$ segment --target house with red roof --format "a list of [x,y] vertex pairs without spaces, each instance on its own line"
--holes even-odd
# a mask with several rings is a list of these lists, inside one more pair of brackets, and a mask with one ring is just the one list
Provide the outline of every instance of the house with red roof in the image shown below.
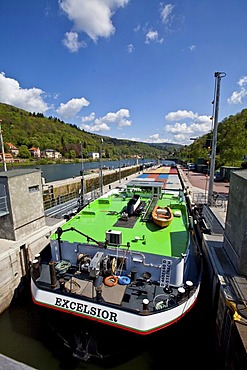
[[[16,146],[11,143],[5,143],[5,144],[8,148],[9,151],[12,155],[14,157],[18,156],[19,152],[19,150]],[[5,156],[6,158],[6,154],[7,154],[6,152]]]
[[29,152],[30,152],[32,157],[36,158],[40,158],[41,154],[40,149],[35,147],[31,147],[30,149],[29,147]]

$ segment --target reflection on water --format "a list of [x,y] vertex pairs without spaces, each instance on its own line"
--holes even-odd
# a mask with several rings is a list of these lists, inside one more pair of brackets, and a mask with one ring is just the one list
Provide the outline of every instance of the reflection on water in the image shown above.
[[53,330],[56,321],[64,329],[76,328],[80,324],[77,318],[72,318],[67,314],[62,314],[54,312],[50,313],[46,310],[37,308],[31,301],[29,285],[23,290],[21,297],[14,300],[8,310],[0,316],[0,331],[1,335],[0,350],[2,354],[40,370],[55,369],[73,370],[86,369],[90,370],[103,369],[110,369],[147,370],[171,367],[188,367],[192,369],[198,369],[203,364],[205,368],[212,366],[214,360],[214,369],[220,369],[216,362],[213,347],[213,341],[205,297],[200,296],[197,304],[187,316],[178,323],[166,329],[151,336],[136,336],[125,332],[121,334],[117,329],[111,330],[101,326],[95,329],[105,346],[109,346],[109,351],[116,346],[119,350],[115,356],[101,360],[91,358],[88,362],[80,361],[73,357],[71,351],[63,345],[63,341]]

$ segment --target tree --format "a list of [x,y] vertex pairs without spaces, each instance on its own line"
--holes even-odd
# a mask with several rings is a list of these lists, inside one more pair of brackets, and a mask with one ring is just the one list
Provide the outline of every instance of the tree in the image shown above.
[[76,154],[75,150],[70,150],[69,155],[69,156],[71,159],[75,159],[76,158]]
[[21,145],[19,149],[19,155],[17,155],[21,158],[23,158],[27,159],[31,157],[31,153],[29,151],[27,146],[25,145]]

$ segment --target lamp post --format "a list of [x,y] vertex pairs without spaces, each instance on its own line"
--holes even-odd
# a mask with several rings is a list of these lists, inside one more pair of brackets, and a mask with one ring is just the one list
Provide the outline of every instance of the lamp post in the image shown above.
[[99,155],[100,159],[100,194],[102,197],[103,193],[103,182],[102,167],[102,151],[103,139],[101,139],[100,146],[100,151]]
[[121,166],[120,153],[119,156],[119,183],[121,183]]
[[206,179],[205,184],[205,202],[206,204],[207,195],[208,181],[208,174],[205,174]]
[[212,205],[213,197],[213,188],[214,178],[215,164],[216,150],[217,134],[218,118],[219,104],[220,90],[220,86],[221,78],[226,76],[226,72],[215,72],[214,76],[216,80],[216,94],[215,92],[216,98],[215,102],[214,121],[214,125],[213,136],[212,147],[210,165],[210,175],[209,179],[208,198],[208,205],[210,206]]
[[[197,137],[192,137],[189,139],[193,141],[194,144],[194,142],[196,139],[197,141]],[[191,150],[190,152],[190,158],[192,161]],[[190,168],[190,164],[188,170],[188,176],[189,174]],[[193,166],[193,168],[194,168],[194,167]],[[193,144],[192,144],[192,145],[193,145]]]
[[5,173],[7,170],[7,166],[5,160],[4,144],[2,134],[1,124],[2,120],[0,118],[0,139],[1,143],[2,157],[4,169]]
[[82,147],[82,143],[80,142],[81,158],[81,172],[80,170],[81,178],[81,188],[80,205],[80,209],[82,209],[84,205],[84,197],[85,193],[84,188],[84,171],[83,156]]

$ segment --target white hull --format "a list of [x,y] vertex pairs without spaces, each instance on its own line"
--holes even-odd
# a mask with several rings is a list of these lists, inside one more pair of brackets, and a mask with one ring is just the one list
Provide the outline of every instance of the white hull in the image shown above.
[[51,309],[57,310],[81,317],[87,319],[99,322],[125,330],[145,335],[154,332],[172,324],[184,316],[192,307],[196,301],[200,288],[200,283],[196,290],[191,293],[189,298],[184,302],[173,308],[151,314],[143,312],[142,314],[136,314],[117,309],[104,305],[90,302],[86,300],[74,298],[43,290],[37,288],[32,279],[31,282],[31,290],[33,299],[36,304],[47,307]]

